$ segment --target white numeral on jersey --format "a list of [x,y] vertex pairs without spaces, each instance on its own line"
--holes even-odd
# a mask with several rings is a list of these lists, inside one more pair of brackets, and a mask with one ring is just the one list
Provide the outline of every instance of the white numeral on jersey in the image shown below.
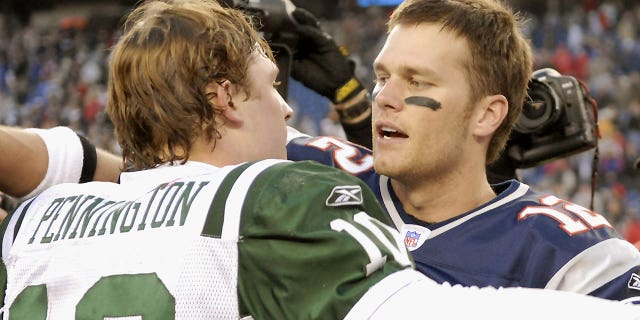
[[[404,266],[410,266],[411,262],[404,245],[399,236],[396,236],[395,230],[370,217],[364,212],[360,212],[354,216],[354,221],[369,231],[385,248],[391,252],[395,260],[400,264]],[[387,257],[383,255],[377,244],[363,232],[354,225],[342,219],[336,219],[331,222],[331,228],[336,231],[345,231],[355,239],[363,248],[367,254],[370,261],[366,266],[366,275],[369,275],[384,265],[386,261]],[[392,234],[395,243],[392,243],[384,233]]]
[[[601,215],[581,206],[558,198],[550,195],[540,199],[540,203],[544,206],[530,206],[521,211],[518,216],[518,219],[521,220],[533,215],[541,214],[550,217],[559,222],[559,227],[570,235],[574,235],[598,228],[605,227],[613,228],[611,224]],[[562,204],[563,211],[550,207]]]
[[356,174],[370,169],[373,165],[373,158],[369,153],[359,159],[356,159],[360,153],[357,147],[333,137],[322,136],[324,137],[319,137],[308,143],[307,145],[317,148],[324,151],[334,146],[333,157],[338,166],[343,170],[352,174]]

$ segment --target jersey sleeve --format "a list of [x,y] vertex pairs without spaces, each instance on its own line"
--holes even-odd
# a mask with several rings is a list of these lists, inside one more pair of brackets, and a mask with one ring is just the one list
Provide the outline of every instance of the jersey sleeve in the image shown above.
[[519,208],[518,221],[527,226],[528,232],[523,230],[520,237],[526,236],[530,245],[526,251],[528,263],[524,272],[523,286],[575,292],[613,300],[623,300],[640,296],[640,252],[627,241],[622,239],[610,222],[603,216],[579,205],[548,195],[532,191],[525,201],[514,205]]
[[251,196],[245,201],[240,232],[241,238],[239,245],[239,295],[247,313],[259,318],[284,319],[312,319],[343,318],[369,288],[391,274],[412,267],[412,261],[399,236],[390,226],[390,222],[378,204],[374,196],[361,181],[342,172],[307,161],[280,165],[264,173],[255,180],[249,192],[257,196]]
[[570,260],[559,270],[553,276],[544,288],[575,292],[613,300],[624,300],[629,299],[640,300],[640,253],[633,245],[624,240],[613,237],[591,246],[578,254]]
[[295,161],[311,160],[332,167],[337,168],[363,179],[374,173],[373,168],[373,160],[372,151],[365,147],[335,137],[323,136],[313,137],[302,133],[292,128],[288,128],[287,143],[287,150],[288,160]]

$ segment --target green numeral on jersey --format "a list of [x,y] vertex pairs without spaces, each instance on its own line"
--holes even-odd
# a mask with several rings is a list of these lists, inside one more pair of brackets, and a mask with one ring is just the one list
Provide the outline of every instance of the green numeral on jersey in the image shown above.
[[33,286],[29,286],[22,290],[9,309],[10,313],[9,320],[18,319],[46,319],[47,307],[47,290],[45,285],[35,285]]
[[175,318],[175,299],[155,273],[150,274],[122,275],[115,275],[102,278],[87,291],[76,307],[76,319],[92,319],[101,320],[107,317],[139,316],[143,319],[171,320]]
[[[88,290],[76,306],[76,319],[93,319],[102,320],[106,318],[131,317],[139,316],[143,319],[166,320],[175,320],[175,299],[155,273],[148,274],[137,274],[115,275],[101,278]],[[47,289],[45,285],[27,286],[17,297],[10,308],[10,319],[25,319],[34,320],[45,319],[47,314]]]

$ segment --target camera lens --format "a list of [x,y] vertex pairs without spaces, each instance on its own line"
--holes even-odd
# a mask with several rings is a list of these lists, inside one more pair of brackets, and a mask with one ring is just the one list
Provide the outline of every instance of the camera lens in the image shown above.
[[525,102],[519,119],[515,127],[515,130],[522,133],[526,133],[539,132],[545,128],[549,124],[554,122],[558,115],[559,105],[559,99],[551,87],[539,81],[531,81],[528,92],[529,97]]

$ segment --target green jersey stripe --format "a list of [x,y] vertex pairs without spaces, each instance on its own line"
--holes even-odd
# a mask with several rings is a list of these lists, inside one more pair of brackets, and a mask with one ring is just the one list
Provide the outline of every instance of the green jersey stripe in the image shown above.
[[222,168],[220,169],[228,171],[223,179],[219,179],[220,183],[213,197],[201,234],[202,236],[220,238],[222,233],[222,228],[224,221],[225,204],[231,189],[237,179],[248,166],[250,166],[250,162],[239,166],[231,166]]
[[27,202],[16,208],[12,214],[4,219],[0,225],[0,231],[3,236],[2,242],[2,246],[0,249],[0,255],[3,260],[7,259],[11,246],[12,246],[25,214],[30,206],[33,202],[33,198]]
[[271,159],[258,162],[252,165],[243,172],[237,180],[230,192],[225,207],[225,222],[223,226],[221,238],[229,240],[238,239],[240,227],[240,222],[243,208],[247,192],[253,184],[254,179],[261,173],[270,167],[278,163],[289,162],[286,160]]

